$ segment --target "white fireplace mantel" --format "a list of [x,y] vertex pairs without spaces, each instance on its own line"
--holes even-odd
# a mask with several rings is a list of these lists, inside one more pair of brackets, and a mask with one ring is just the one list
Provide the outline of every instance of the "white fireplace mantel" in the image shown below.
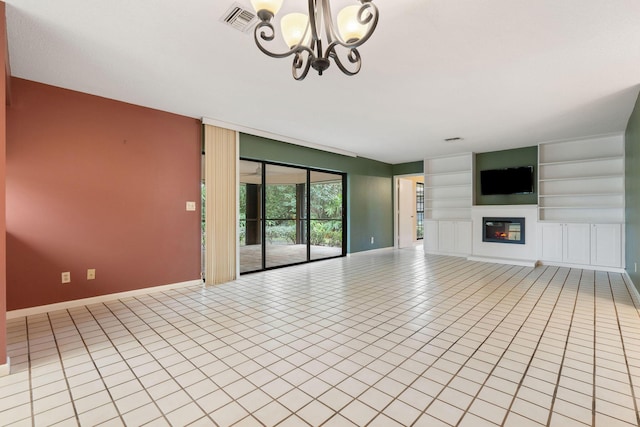
[[[535,266],[537,262],[536,256],[537,220],[537,205],[480,205],[471,207],[473,237],[472,235],[472,253],[469,259],[474,260],[530,266]],[[483,242],[482,236],[483,230],[483,217],[525,217],[525,244],[520,244],[489,242]]]

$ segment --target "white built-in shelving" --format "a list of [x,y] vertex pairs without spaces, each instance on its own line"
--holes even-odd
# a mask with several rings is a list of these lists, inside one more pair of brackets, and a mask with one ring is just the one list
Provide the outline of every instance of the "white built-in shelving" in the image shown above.
[[473,201],[473,156],[471,152],[463,154],[445,157],[427,158],[424,163],[425,181],[425,220],[469,220],[471,216],[471,208]]
[[586,223],[624,223],[625,194],[624,173],[624,140],[622,135],[612,135],[581,140],[539,144],[539,148],[538,193],[539,221]]

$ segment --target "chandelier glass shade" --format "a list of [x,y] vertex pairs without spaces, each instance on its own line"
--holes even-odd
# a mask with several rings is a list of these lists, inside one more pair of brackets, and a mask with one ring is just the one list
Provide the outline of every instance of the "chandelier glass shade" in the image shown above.
[[335,22],[330,7],[330,0],[308,0],[308,14],[300,13],[290,13],[280,18],[281,35],[288,49],[280,53],[272,51],[268,47],[275,39],[276,31],[272,22],[281,8],[283,0],[250,0],[260,20],[253,31],[256,44],[261,51],[270,57],[281,58],[293,55],[292,74],[296,80],[305,79],[311,67],[321,75],[334,62],[343,73],[350,76],[359,73],[361,66],[361,57],[357,48],[367,41],[375,30],[378,20],[378,10],[371,0],[357,0],[358,4],[347,6],[338,13]]

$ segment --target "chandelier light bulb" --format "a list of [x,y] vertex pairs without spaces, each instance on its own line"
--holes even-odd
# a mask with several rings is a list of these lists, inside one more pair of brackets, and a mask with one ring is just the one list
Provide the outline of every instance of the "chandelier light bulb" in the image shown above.
[[308,16],[302,13],[291,13],[282,17],[281,22],[281,29],[283,38],[288,47],[292,48],[298,45],[302,41],[302,45],[308,46],[311,36],[309,28],[309,20]]
[[283,0],[251,0],[251,3],[256,13],[262,10],[266,10],[275,16],[282,6]]
[[351,42],[359,40],[364,37],[369,30],[369,25],[363,25],[358,20],[358,13],[360,9],[360,5],[352,5],[344,8],[338,13],[337,20],[338,31],[344,42]]

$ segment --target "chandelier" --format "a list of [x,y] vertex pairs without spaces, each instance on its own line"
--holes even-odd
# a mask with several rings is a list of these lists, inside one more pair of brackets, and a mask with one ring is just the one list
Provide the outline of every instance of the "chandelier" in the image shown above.
[[311,67],[321,75],[330,65],[332,60],[345,75],[356,75],[361,69],[361,57],[357,48],[367,41],[375,30],[378,19],[378,8],[369,0],[358,0],[359,4],[344,7],[338,14],[335,25],[330,7],[330,0],[308,0],[308,14],[292,13],[283,16],[280,21],[282,37],[290,50],[279,53],[275,53],[267,48],[268,43],[275,39],[275,31],[272,21],[282,5],[283,0],[250,0],[261,22],[255,26],[254,36],[256,44],[261,51],[270,57],[281,58],[293,55],[292,73],[295,80],[304,80]]

